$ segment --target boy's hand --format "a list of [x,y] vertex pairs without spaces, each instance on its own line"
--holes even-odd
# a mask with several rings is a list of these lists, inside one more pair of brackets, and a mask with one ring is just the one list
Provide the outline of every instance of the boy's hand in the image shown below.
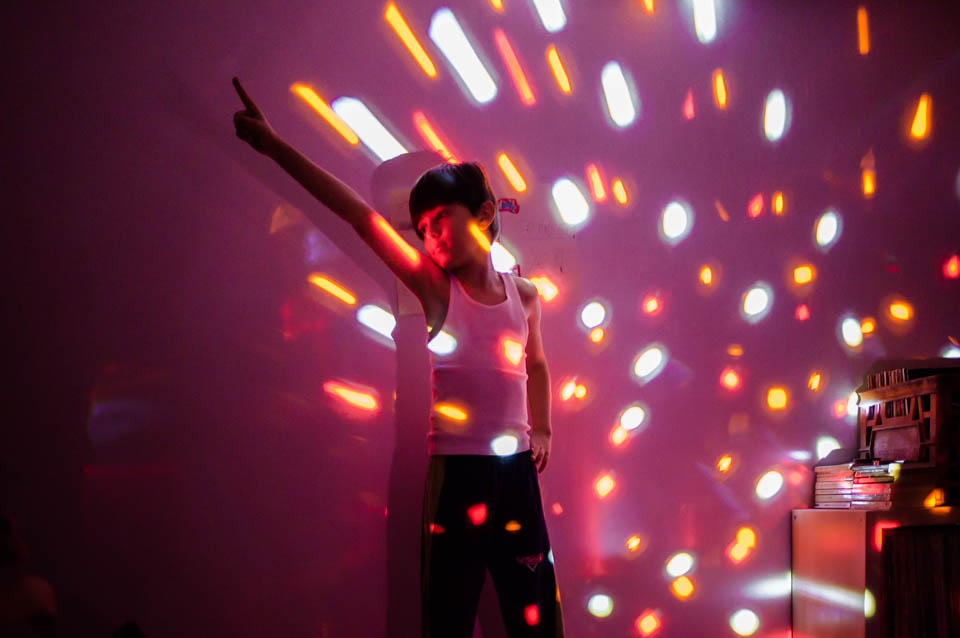
[[545,469],[550,455],[552,434],[548,432],[537,430],[532,430],[530,437],[530,442],[532,454],[531,458],[537,467],[539,473],[542,473]]
[[246,108],[233,114],[237,137],[249,143],[255,150],[264,154],[268,154],[272,145],[276,138],[275,133],[260,110],[247,94],[236,77],[233,77],[233,84],[241,100]]

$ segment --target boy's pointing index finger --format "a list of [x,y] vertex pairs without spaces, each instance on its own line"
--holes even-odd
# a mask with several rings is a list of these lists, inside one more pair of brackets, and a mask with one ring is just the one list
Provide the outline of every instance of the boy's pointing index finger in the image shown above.
[[260,116],[259,110],[255,104],[245,91],[239,81],[238,77],[233,77],[232,82],[240,98],[247,109],[251,111],[252,114]]

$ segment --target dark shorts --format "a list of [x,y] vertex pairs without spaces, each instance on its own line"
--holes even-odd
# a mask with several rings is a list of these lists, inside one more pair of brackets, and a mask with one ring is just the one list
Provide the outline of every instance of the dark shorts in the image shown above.
[[423,636],[434,638],[472,638],[479,597],[489,567],[509,637],[562,637],[564,633],[560,596],[542,506],[539,479],[530,451],[508,456],[436,455],[430,457],[424,494],[421,554],[421,589]]

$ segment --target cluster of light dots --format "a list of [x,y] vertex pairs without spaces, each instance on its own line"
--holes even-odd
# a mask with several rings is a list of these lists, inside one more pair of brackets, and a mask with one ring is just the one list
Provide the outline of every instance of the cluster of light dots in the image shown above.
[[[361,99],[343,96],[328,103],[311,86],[296,82],[290,88],[352,146],[361,144],[381,162],[410,151]],[[474,104],[485,105],[499,96],[497,81],[485,55],[479,55],[452,10],[445,7],[434,12],[427,34]],[[625,177],[607,179],[599,162],[587,163],[583,180],[563,176],[553,181],[550,194],[559,221],[573,231],[591,221],[594,215],[593,205],[612,201],[625,206],[629,201]],[[599,74],[605,117],[616,130],[631,127],[642,117],[641,100],[631,71],[618,60],[606,60]],[[530,71],[504,29],[496,28],[491,35],[498,54],[522,106],[534,107],[538,102]],[[788,90],[774,87],[767,92],[760,113],[760,129],[768,142],[776,145],[791,129],[792,105]],[[437,66],[394,2],[388,3],[383,17],[427,78],[441,77]],[[692,233],[695,218],[690,204],[675,198],[661,208],[657,225],[661,241],[675,247]],[[769,315],[774,304],[774,288],[760,280],[740,293],[740,315],[751,324]],[[818,216],[812,227],[812,247],[826,253],[842,238],[843,216],[830,207]],[[668,354],[663,344],[651,344],[635,355],[630,373],[643,384],[655,379],[668,363]],[[839,341],[854,351],[877,332],[877,319],[846,314],[838,319]],[[339,401],[363,411],[379,410],[377,394],[354,384],[328,380],[323,389]],[[414,111],[413,124],[426,144],[450,162],[458,161],[450,140],[426,112]],[[695,592],[689,573],[695,563],[692,554],[679,551],[665,563],[673,595],[685,600]],[[717,39],[719,20],[713,0],[692,0],[694,32],[698,41],[707,46]],[[917,143],[929,138],[932,127],[932,96],[923,92],[912,105],[907,137]],[[391,313],[369,303],[356,310],[357,322],[389,341],[396,323]],[[550,43],[542,58],[562,94],[569,95],[575,90],[564,60],[572,55]],[[561,0],[532,0],[545,33],[554,35],[566,28],[567,20]],[[597,301],[583,307],[580,318],[593,343],[602,342],[610,308]],[[647,411],[638,405],[624,410],[611,433],[611,442],[617,446],[646,423]],[[523,163],[500,151],[495,162],[515,193],[528,193],[530,186]],[[787,208],[783,191],[768,196],[757,192],[746,203],[746,218],[757,219],[767,210],[781,216]],[[742,526],[725,552],[733,564],[744,562],[756,546],[756,531]],[[913,322],[916,312],[910,301],[900,298],[886,302],[878,316],[894,326]],[[344,306],[357,306],[356,296],[329,277],[313,273],[308,281]],[[720,110],[731,108],[731,75],[718,67],[710,79],[715,107]],[[860,160],[860,189],[867,200],[877,193],[876,159],[871,148]],[[786,480],[779,470],[769,470],[758,478],[754,489],[759,500],[769,500],[780,492]],[[759,617],[749,608],[732,613],[728,623],[735,634],[749,637],[759,629]],[[809,289],[818,278],[817,266],[808,262],[790,267],[789,280],[798,292]],[[635,618],[635,629],[643,636],[653,635],[663,627],[660,611],[648,609]],[[859,6],[856,17],[858,52],[865,57],[870,51],[868,11]],[[772,411],[784,411],[791,401],[787,388],[775,385],[766,389],[766,406]],[[477,241],[493,254],[505,272],[517,263],[501,244],[491,245],[477,228]],[[597,618],[608,617],[613,611],[613,599],[604,593],[590,597],[587,610]],[[698,286],[706,290],[717,287],[720,277],[719,264],[701,265],[697,275]],[[729,392],[741,389],[743,381],[742,369],[728,365],[720,374],[720,386]],[[501,344],[504,358],[513,365],[520,365],[524,353],[521,342],[504,337]],[[420,257],[382,218],[378,225],[414,264]],[[428,345],[435,354],[454,352],[457,339],[442,330]],[[641,312],[654,317],[663,311],[663,296],[656,291],[641,298]],[[618,484],[610,471],[596,478],[594,486],[600,500],[609,497]],[[470,416],[462,406],[438,404],[433,409],[453,422],[465,422]],[[545,302],[555,299],[561,290],[545,275],[532,279]],[[490,444],[495,454],[506,455],[516,452],[517,437],[504,434]],[[584,399],[587,388],[574,378],[562,385],[562,399]],[[943,257],[942,274],[948,280],[960,279],[960,255]],[[856,392],[833,403],[836,416],[856,414]],[[818,460],[841,446],[833,436],[822,436],[815,443]],[[696,118],[693,89],[686,89],[680,110],[687,121]],[[486,506],[481,503],[468,509],[468,517],[475,526],[486,522]],[[724,454],[714,463],[720,476],[731,472],[735,464],[732,454]],[[821,392],[825,385],[823,372],[812,372],[806,384],[811,393]],[[640,552],[647,543],[636,533],[625,542],[629,552]],[[796,320],[810,320],[811,306],[803,302],[793,310]],[[533,604],[523,610],[528,625],[539,623],[539,609]],[[896,524],[881,520],[875,528],[875,548],[879,551],[883,530]],[[923,504],[931,509],[942,503],[942,494],[931,493]],[[723,222],[733,219],[718,199],[714,205]],[[654,14],[654,0],[641,0],[645,12]],[[503,12],[503,0],[489,0],[494,11]],[[519,522],[509,521],[506,528],[511,534],[519,530]],[[960,355],[960,347],[953,343],[943,351]],[[865,591],[865,615],[872,595]],[[555,502],[552,510],[558,516],[563,509]]]

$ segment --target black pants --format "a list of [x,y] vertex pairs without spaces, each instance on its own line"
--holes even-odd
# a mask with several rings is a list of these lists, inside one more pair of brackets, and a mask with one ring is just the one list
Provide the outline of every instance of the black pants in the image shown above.
[[528,450],[511,456],[455,455],[435,455],[430,457],[424,496],[421,553],[421,589],[423,636],[433,638],[472,638],[478,603],[487,568],[491,574],[509,638],[530,637],[563,637],[564,631],[560,598],[542,506],[538,473]]

